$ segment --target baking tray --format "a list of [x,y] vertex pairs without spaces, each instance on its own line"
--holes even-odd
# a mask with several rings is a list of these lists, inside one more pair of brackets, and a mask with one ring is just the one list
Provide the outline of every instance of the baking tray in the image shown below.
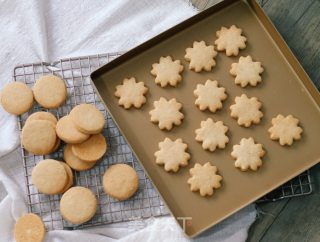
[[[128,52],[91,74],[92,81],[113,118],[175,218],[188,236],[193,237],[246,206],[320,161],[320,151],[318,147],[318,139],[320,132],[320,97],[318,91],[275,28],[255,1],[226,0],[185,21]],[[244,30],[244,34],[248,39],[247,48],[237,57],[228,57],[221,52],[216,58],[217,66],[210,72],[196,73],[188,70],[183,72],[183,81],[175,88],[161,88],[154,83],[154,77],[150,75],[151,65],[159,60],[160,56],[172,55],[174,59],[180,59],[187,70],[188,62],[183,59],[186,48],[191,46],[194,40],[203,40],[213,45],[215,32],[222,26],[228,26],[235,24]],[[158,145],[166,136],[172,139],[181,138],[187,143],[192,157],[189,165],[175,174],[165,172],[163,168],[155,164],[154,152],[158,150]],[[211,198],[203,198],[199,194],[191,192],[187,182],[190,168],[194,166],[195,162],[210,162],[218,167],[220,173],[224,178],[222,186]],[[263,159],[264,165],[256,172],[242,172],[234,167],[234,162],[230,155],[233,145],[239,143],[241,138],[253,136],[257,142],[262,143],[267,152]],[[200,144],[195,141],[194,130],[200,126],[200,121],[209,118],[223,121],[229,128],[230,141],[226,148],[213,153],[203,150]],[[161,97],[170,98],[174,97],[183,104],[184,122],[178,127],[174,127],[170,132],[162,131],[150,121],[149,111],[153,108],[153,102]],[[235,97],[243,93],[260,98],[263,103],[264,116],[260,124],[247,128],[239,127],[236,121],[230,117],[229,108]],[[195,106],[193,92],[198,83],[203,83],[208,79],[217,79],[227,91],[228,98],[223,105],[223,109],[214,114],[199,111]],[[270,140],[267,130],[270,126],[271,119],[280,113],[286,115],[291,114],[300,119],[304,131],[302,139],[296,142],[290,147],[281,147],[278,142]],[[239,56],[251,55],[256,60],[261,61],[264,67],[263,82],[254,88],[242,88],[234,84],[234,78],[228,73],[232,62],[237,62]],[[147,103],[139,110],[134,109],[126,110],[118,106],[118,99],[114,97],[115,86],[120,84],[124,78],[133,76],[148,85]]]

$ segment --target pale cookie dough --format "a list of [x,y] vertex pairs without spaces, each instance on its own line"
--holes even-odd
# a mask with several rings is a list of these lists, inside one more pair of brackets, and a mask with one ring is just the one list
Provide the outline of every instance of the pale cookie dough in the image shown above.
[[240,57],[239,61],[238,63],[234,63],[231,65],[230,74],[234,76],[235,76],[235,84],[238,84],[242,87],[246,87],[249,83],[251,86],[255,86],[262,81],[261,74],[264,70],[261,64],[261,62],[253,62],[251,55],[246,57]]
[[179,112],[182,107],[182,103],[177,102],[175,98],[170,99],[169,101],[162,97],[157,101],[154,101],[154,109],[149,112],[149,113],[151,117],[151,121],[154,123],[158,123],[159,128],[162,129],[171,130],[173,126],[173,124],[177,125],[181,124],[184,117],[183,113]]
[[57,194],[58,194],[63,190],[66,185],[68,181],[67,173],[64,167],[61,163],[61,162],[51,159],[41,160],[33,169],[32,172],[32,182],[39,192],[50,195]]
[[279,140],[280,145],[285,146],[283,145],[288,145],[288,146],[292,145],[293,141],[295,140],[299,140],[303,131],[303,130],[299,125],[299,120],[291,115],[289,115],[285,117],[283,115],[279,114],[278,116],[272,119],[272,126],[268,131],[270,134],[270,138],[273,140]]
[[146,104],[146,99],[145,95],[149,89],[145,86],[144,82],[136,82],[136,78],[132,77],[128,79],[126,77],[123,81],[123,84],[121,85],[116,86],[115,96],[119,98],[119,105],[125,107],[123,108],[128,109],[132,106],[136,108],[140,108],[145,102]]
[[235,162],[235,167],[239,168],[242,171],[246,171],[250,168],[251,170],[256,171],[262,164],[262,160],[260,159],[264,156],[265,152],[263,148],[262,144],[256,144],[253,138],[251,137],[249,138],[242,138],[239,145],[234,145],[233,148],[231,155],[236,161]]
[[67,144],[64,149],[64,159],[69,166],[73,169],[77,171],[83,171],[91,169],[96,163],[95,161],[87,162],[84,161],[75,156],[72,152],[72,145]]
[[57,124],[57,120],[55,116],[51,113],[43,111],[38,111],[40,112],[36,112],[32,114],[27,118],[26,122],[28,122],[34,120],[46,120],[52,122],[52,124],[56,125]]
[[215,151],[217,147],[221,149],[225,148],[226,144],[230,141],[226,134],[228,130],[228,127],[224,125],[225,124],[221,121],[214,122],[211,118],[209,118],[205,121],[201,121],[201,128],[195,130],[196,136],[196,141],[201,142],[202,142],[202,146],[204,150],[210,150],[211,152]]
[[67,97],[67,89],[64,81],[58,77],[53,75],[45,75],[38,79],[35,84],[33,88],[33,92],[35,100],[42,106],[49,109],[56,108],[60,106],[60,105],[64,103]]
[[32,91],[26,84],[19,82],[13,82],[9,83],[2,89],[0,98],[2,107],[9,113],[12,114],[16,115],[20,115],[26,112],[32,107],[33,103],[33,95]]
[[82,160],[86,162],[94,162],[98,160],[106,153],[107,149],[107,145],[105,137],[101,134],[92,135],[92,136],[81,144],[73,144],[72,147],[72,153],[77,157]]
[[73,224],[80,224],[84,223],[88,221],[95,215],[97,207],[97,200],[93,192],[87,188],[78,186],[77,187],[73,187],[64,193],[60,201],[60,211],[63,218],[69,222]]
[[205,84],[206,85],[200,84],[198,84],[196,89],[194,90],[194,94],[197,98],[195,102],[195,103],[201,111],[208,109],[213,113],[222,108],[222,101],[226,99],[227,97],[225,90],[225,88],[221,87],[218,86],[218,82],[216,80],[212,81],[211,80],[207,80]]
[[226,51],[226,55],[229,56],[237,56],[239,52],[239,49],[244,49],[246,46],[246,37],[242,36],[242,29],[238,28],[234,25],[232,25],[229,29],[222,26],[220,30],[216,32],[216,35],[217,39],[215,40],[215,44],[217,48],[218,51]]
[[168,84],[172,86],[176,86],[181,80],[182,78],[180,74],[183,70],[185,68],[181,64],[180,60],[177,60],[173,61],[172,57],[168,56],[166,57],[160,57],[159,63],[154,63],[152,66],[151,74],[155,76],[155,83],[163,87],[167,86]]
[[187,148],[187,144],[183,143],[181,138],[180,140],[180,138],[173,141],[169,138],[165,138],[164,141],[160,142],[159,145],[159,150],[155,152],[156,162],[156,164],[160,165],[164,165],[164,169],[169,172],[170,171],[177,172],[181,166],[182,167],[183,167],[188,165],[188,161],[190,158],[190,154],[186,152]]
[[205,42],[204,41],[200,41],[200,42],[195,41],[192,48],[187,48],[186,51],[185,59],[190,62],[189,67],[190,70],[194,70],[195,72],[199,72],[203,70],[208,71],[210,71],[216,64],[214,57],[216,57],[217,53],[214,49],[214,46],[210,45],[207,46]]
[[70,113],[70,117],[73,122],[78,130],[83,133],[88,134],[97,134],[101,132],[104,127],[105,123],[105,119],[103,114],[94,105],[90,104],[81,104],[76,106],[72,109]]
[[220,188],[221,187],[221,183],[222,177],[219,175],[217,175],[217,167],[213,166],[208,162],[202,166],[201,164],[197,163],[195,164],[194,168],[191,168],[190,171],[191,178],[189,178],[187,182],[190,186],[191,191],[193,192],[200,191],[200,195],[203,196],[209,196],[213,195],[214,189]]
[[28,213],[23,215],[16,221],[14,229],[14,237],[16,242],[42,242],[44,239],[46,231],[45,230],[45,226],[43,222],[40,217],[35,214],[31,213]]
[[68,115],[59,119],[59,120],[56,126],[56,132],[58,137],[66,143],[70,144],[74,144],[81,143],[88,139],[91,136],[88,134],[86,134],[79,131],[76,127],[74,123],[71,119],[69,115]]
[[131,166],[124,164],[116,164],[109,167],[106,171],[103,177],[103,186],[106,193],[115,199],[120,200],[125,200],[133,196],[136,192],[138,190],[139,180],[138,176],[135,170]]
[[42,120],[32,120],[34,121],[27,122],[22,129],[21,136],[21,142],[24,148],[28,151],[34,154],[39,155],[43,155],[51,153],[55,146],[57,137],[56,135],[55,126],[50,121]]
[[251,126],[252,122],[254,124],[258,124],[263,116],[263,114],[260,110],[262,106],[262,103],[258,101],[257,97],[248,98],[247,95],[243,94],[239,97],[237,96],[235,99],[235,104],[231,105],[230,107],[231,113],[231,117],[237,119],[237,123],[241,126],[247,127]]
[[63,193],[67,191],[73,184],[73,173],[69,165],[64,162],[59,162],[63,165],[67,175],[67,180],[66,184],[62,190],[61,193]]

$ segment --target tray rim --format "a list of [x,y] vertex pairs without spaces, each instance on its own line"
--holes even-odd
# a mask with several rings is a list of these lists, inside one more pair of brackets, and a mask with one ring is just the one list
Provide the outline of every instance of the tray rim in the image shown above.
[[[188,238],[194,238],[238,211],[257,200],[256,197],[238,207],[238,209],[229,213],[195,233],[191,234],[187,234],[178,220],[172,212],[166,201],[160,192],[142,163],[124,133],[106,104],[103,100],[95,84],[100,75],[112,69],[138,55],[144,51],[154,46],[159,42],[164,40],[183,30],[189,26],[204,19],[209,16],[222,10],[227,7],[240,2],[244,2],[257,18],[260,23],[265,27],[266,31],[279,49],[279,52],[283,55],[290,66],[310,95],[320,113],[320,93],[294,54],[263,9],[255,0],[224,0],[216,4],[176,25],[148,40],[128,51],[119,57],[102,66],[90,74],[91,83],[106,109],[123,135],[130,148],[155,188],[166,205],[170,213],[174,218],[177,224]],[[320,162],[320,161],[312,161],[309,165],[287,177],[283,179],[274,187],[264,190],[264,195],[281,185]]]

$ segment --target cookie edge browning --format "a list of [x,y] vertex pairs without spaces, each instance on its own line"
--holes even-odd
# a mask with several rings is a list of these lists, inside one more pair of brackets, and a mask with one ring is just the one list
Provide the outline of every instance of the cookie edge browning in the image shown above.
[[[247,40],[248,40],[246,36],[242,35],[243,33],[243,29],[241,28],[239,28],[234,24],[228,28],[222,25],[220,29],[216,31],[216,37],[219,38],[214,41],[214,45],[215,45],[217,50],[225,53],[228,57],[237,56],[239,55],[240,50],[242,50],[246,48],[247,46]],[[230,28],[234,27],[241,30],[240,37],[243,37],[244,39],[244,46],[243,48],[239,47],[235,53],[227,53],[227,49],[225,48],[221,48],[223,49],[218,48],[218,44],[215,42],[219,39],[220,35],[220,31],[223,29],[230,30],[228,29],[232,29]]]
[[[172,56],[168,55],[169,56],[161,56],[158,63],[154,63],[151,65],[151,69],[150,74],[155,77],[155,80],[154,80],[157,85],[163,88],[168,86],[175,87],[182,81],[182,77],[181,73],[184,71],[184,64],[183,66],[180,59],[173,60]],[[157,75],[158,75],[155,71],[155,66],[160,64],[162,58],[167,59],[165,58],[170,58],[170,59],[173,63],[177,63],[180,67],[181,68],[177,71],[178,73],[178,77],[175,81],[175,84],[171,84],[171,82],[170,81],[163,84],[162,83],[161,81],[157,81]]]
[[[139,109],[146,103],[147,99],[145,95],[148,93],[149,89],[145,84],[143,81],[137,82],[137,79],[134,77],[128,77],[123,79],[122,84],[116,86],[115,89],[114,96],[118,98],[118,105],[123,107],[123,108],[127,110],[131,108],[132,106],[137,109]],[[144,88],[145,88],[141,95],[144,97],[139,105],[136,105],[133,103],[128,104],[130,105],[120,104],[121,95],[117,93],[119,87],[124,85],[124,81],[127,80],[131,80],[129,79],[134,79],[134,81],[136,84],[141,83],[143,83]]]
[[[96,197],[94,193],[89,189],[85,187],[81,186],[75,186],[66,191],[62,196],[60,200],[60,213],[63,218],[67,221],[73,224],[78,225],[82,224],[92,219],[96,213],[97,208],[98,204],[97,204],[98,202]],[[92,209],[93,212],[89,215],[87,216],[88,218],[80,220],[74,221],[76,220],[72,221],[68,218],[66,217],[69,217],[65,215],[63,211],[64,210],[64,206],[62,206],[62,204],[66,198],[64,198],[70,194],[67,194],[73,192],[74,189],[81,189],[83,190],[82,193],[85,191],[89,193],[88,194],[92,195],[92,199],[93,197],[95,201],[94,206]]]
[[[225,88],[219,85],[219,82],[217,80],[213,80],[209,79],[204,83],[206,84],[197,84],[196,89],[194,89],[193,93],[196,98],[195,102],[195,106],[201,111],[205,111],[208,110],[212,113],[215,113],[223,108],[223,101],[225,101],[228,97],[228,95]],[[199,100],[200,95],[198,94],[197,93],[198,88],[202,86],[206,86],[207,83],[210,83],[208,82],[217,83],[217,89],[224,89],[224,97],[220,98],[221,105],[218,106],[214,109],[209,106],[207,106],[203,108],[202,109],[201,104],[197,103],[198,98]]]
[[[271,122],[272,126],[268,129],[269,136],[271,140],[278,141],[279,144],[284,147],[287,146],[291,147],[290,146],[295,142],[293,141],[297,141],[301,140],[304,129],[298,124],[300,124],[300,120],[299,119],[294,117],[294,116],[290,114],[286,116],[281,115],[283,114],[278,114],[277,116],[272,118]],[[297,120],[297,128],[299,128],[299,132],[300,131],[297,138],[292,137],[292,141],[290,142],[281,142],[280,137],[276,138],[272,137],[273,133],[274,134],[271,130],[274,126],[273,122],[279,117],[282,117],[284,119],[288,117],[290,117],[296,120]]]
[[[109,167],[108,168],[105,172],[102,179],[102,183],[104,191],[107,195],[119,201],[124,201],[129,199],[135,195],[139,188],[139,177],[135,169],[132,167],[124,163],[117,163],[119,164],[114,164]],[[107,188],[106,181],[108,174],[108,172],[111,172],[110,167],[111,169],[115,169],[116,165],[118,167],[122,166],[122,167],[124,166],[130,170],[134,176],[135,182],[131,184],[133,184],[134,185],[132,190],[128,195],[124,196],[119,196],[116,194],[115,194]]]
[[[184,59],[189,62],[188,68],[190,69],[188,70],[192,70],[197,73],[198,73],[204,70],[208,72],[212,70],[216,65],[217,64],[215,58],[218,54],[216,50],[215,49],[214,45],[207,45],[205,41],[203,40],[199,41],[193,41],[192,47],[189,47],[185,49],[185,52]],[[199,69],[193,66],[191,66],[191,58],[187,56],[188,54],[187,52],[194,48],[195,43],[200,44],[203,42],[206,48],[212,46],[213,48],[213,57],[212,55],[213,64],[209,67],[208,68],[204,67],[203,66]]]
[[[233,145],[232,151],[230,155],[235,160],[234,165],[236,169],[237,167],[240,171],[245,172],[249,170],[254,171],[255,173],[255,171],[259,170],[260,167],[262,167],[263,163],[262,159],[266,153],[266,151],[261,143],[256,143],[254,139],[251,137],[247,138],[242,138],[238,144]],[[260,161],[261,159],[261,163],[258,165],[257,165],[256,169],[253,169],[250,165],[246,168],[243,169],[241,166],[237,166],[236,163],[238,157],[233,154],[234,148],[235,146],[240,145],[240,144],[243,139],[249,140],[247,139],[252,139],[254,145],[260,145],[261,147],[261,154],[259,156]]]
[[[0,106],[7,112],[13,115],[21,115],[26,112],[30,110],[32,107],[35,99],[34,96],[33,92],[25,83],[21,82],[10,82],[6,84],[1,91],[0,96]],[[25,87],[26,92],[28,92],[27,95],[31,95],[31,97],[28,97],[29,101],[26,105],[25,109],[21,110],[21,112],[17,112],[9,107],[9,109],[7,103],[8,102],[4,102],[2,98],[6,97],[6,93],[4,96],[3,94],[6,90],[6,88],[10,88],[9,86],[13,85],[17,85],[15,84],[22,85],[24,89]],[[10,104],[8,105],[10,106]]]
[[[222,176],[218,174],[218,168],[210,163],[211,162],[207,162],[203,165],[202,165],[198,162],[196,163],[195,163],[194,167],[190,168],[189,172],[191,176],[187,181],[187,182],[190,186],[190,190],[193,192],[199,192],[200,196],[203,197],[211,197],[215,192],[215,190],[219,189],[222,185],[223,176],[222,178]],[[201,166],[202,168],[206,166],[213,167],[214,167],[215,171],[215,176],[218,176],[219,181],[218,181],[216,186],[212,186],[212,192],[203,194],[201,193],[201,189],[199,188],[192,189],[191,182],[192,177],[193,179],[192,170],[197,167],[198,167]]]
[[[14,227],[14,237],[17,242],[23,242],[27,240],[23,239],[20,240],[20,238],[24,236],[17,235],[23,233],[23,232],[18,231],[25,228],[20,227],[22,222],[26,223],[25,222],[20,219],[26,220],[25,219],[29,220],[32,219],[36,219],[37,221],[36,228],[37,226],[37,231],[41,232],[39,236],[39,240],[36,242],[40,242],[44,241],[44,240],[46,233],[45,225],[42,219],[37,215],[33,213],[25,213],[16,220]],[[28,225],[30,225],[30,221],[26,221],[28,222]],[[25,218],[27,217],[28,215],[28,218]],[[31,215],[31,218],[29,218],[30,217]]]
[[[155,163],[160,166],[164,166],[163,167],[166,172],[170,172],[175,173],[179,171],[180,169],[180,168],[188,166],[189,161],[191,158],[191,157],[190,153],[186,152],[188,151],[188,146],[186,143],[185,144],[181,138],[178,138],[174,140],[174,141],[167,137],[166,138],[158,143],[158,148],[159,148],[154,154],[154,155],[156,158]],[[161,146],[160,148],[161,143],[166,142],[164,141],[168,140],[171,142],[176,143],[174,142],[179,142],[184,145],[185,145],[183,152],[187,154],[187,156],[185,160],[185,163],[184,161],[182,165],[181,162],[182,164],[181,160],[178,165],[176,167],[178,168],[174,169],[166,168],[166,164],[164,161],[163,163],[159,162],[158,154],[161,150]]]
[[[62,190],[63,190],[66,185],[68,181],[68,175],[66,170],[64,166],[59,161],[52,159],[45,159],[41,161],[37,164],[37,165],[33,167],[31,175],[31,181],[34,186],[35,186],[38,191],[44,194],[49,195],[53,195],[60,194]],[[34,177],[37,172],[38,174],[37,169],[39,169],[40,168],[36,168],[41,162],[56,162],[56,164],[60,165],[62,168],[63,173],[62,177],[64,177],[64,181],[63,186],[61,184],[61,187],[54,189],[55,190],[51,192],[51,191],[48,192],[38,188],[38,185],[35,184],[39,182],[37,180],[35,183]],[[40,164],[42,165],[44,163]]]
[[[180,126],[182,123],[185,117],[183,112],[182,111],[182,103],[179,102],[175,99],[177,98],[172,98],[169,100],[163,97],[160,97],[159,100],[153,101],[153,109],[149,111],[150,119],[151,122],[158,125],[159,129],[162,130],[171,131],[169,130],[173,129],[174,125],[176,126]],[[173,101],[180,105],[180,108],[176,111],[181,114],[181,118],[177,119],[177,121],[176,122],[172,122],[167,126],[161,126],[160,124],[160,120],[154,119],[152,117],[152,112],[156,110],[155,103],[160,101],[162,99],[163,99],[167,102]]]
[[[218,149],[225,149],[226,145],[228,144],[230,140],[227,134],[229,130],[229,127],[221,120],[216,121],[216,123],[212,118],[208,118],[205,120],[202,120],[200,123],[200,128],[196,129],[195,132],[196,135],[195,140],[200,143],[203,149],[203,150],[207,150],[211,152],[213,152]],[[224,131],[224,135],[226,136],[227,140],[223,146],[216,145],[214,149],[213,147],[212,150],[209,146],[208,148],[204,147],[204,141],[199,138],[198,137],[198,131],[199,133],[201,128],[202,130],[202,124],[206,124],[204,123],[207,121],[210,120],[215,124],[219,122],[222,123],[222,127],[223,125],[226,129],[226,131]]]
[[[234,100],[234,103],[229,106],[230,114],[231,117],[236,120],[238,125],[243,127],[248,128],[253,124],[259,124],[264,116],[264,114],[261,109],[262,109],[263,105],[263,103],[256,97],[249,97],[245,94],[241,94],[241,96],[236,96]],[[243,123],[239,121],[239,116],[235,114],[231,114],[233,113],[232,107],[234,107],[237,105],[236,100],[238,98],[242,98],[242,96],[244,96],[249,100],[254,99],[259,104],[258,111],[260,117],[258,117],[258,121],[252,120],[248,123],[248,122]]]
[[[44,75],[37,79],[35,83],[34,84],[32,91],[33,91],[34,100],[41,106],[48,109],[54,109],[60,107],[67,99],[68,94],[67,89],[67,87],[65,81],[61,78],[57,76],[52,74],[47,74],[49,75]],[[37,88],[37,81],[45,79],[46,78],[54,78],[61,83],[63,83],[64,87],[64,98],[62,98],[60,102],[54,105],[48,104],[43,105],[42,101],[39,102],[39,99],[37,99],[37,94],[39,90],[38,89],[39,87]],[[39,82],[38,84],[39,86]]]

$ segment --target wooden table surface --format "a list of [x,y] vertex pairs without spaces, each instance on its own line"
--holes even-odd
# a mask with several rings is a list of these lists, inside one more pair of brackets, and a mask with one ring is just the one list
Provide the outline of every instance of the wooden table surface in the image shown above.
[[[279,201],[260,204],[257,205],[258,213],[258,217],[254,224],[250,228],[247,241],[252,242],[262,241],[283,242],[303,242],[320,241],[320,163],[311,169],[312,182],[313,186],[313,193],[310,195],[286,199]],[[272,21],[319,90],[320,88],[320,0],[258,0],[261,6]],[[206,1],[193,0],[194,4],[200,8],[208,7],[218,1],[213,0]]]

